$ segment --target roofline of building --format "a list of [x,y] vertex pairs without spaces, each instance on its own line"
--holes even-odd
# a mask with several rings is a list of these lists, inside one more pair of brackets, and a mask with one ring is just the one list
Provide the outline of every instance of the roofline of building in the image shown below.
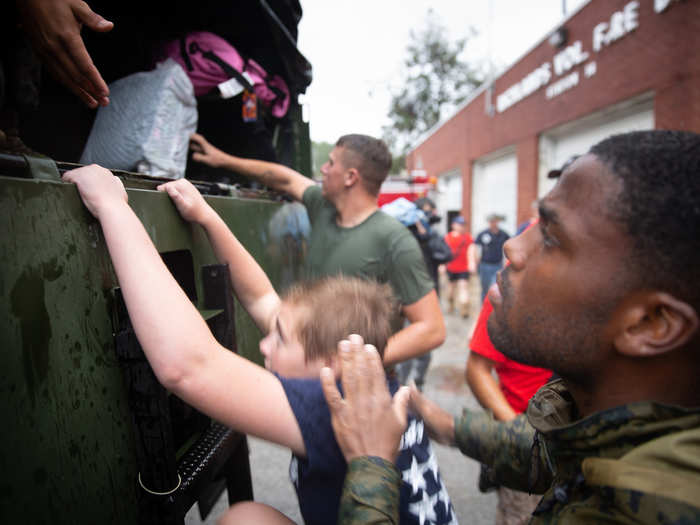
[[508,65],[496,76],[484,82],[471,93],[466,100],[455,109],[450,116],[438,122],[420,136],[417,140],[416,146],[411,149],[408,154],[411,155],[445,124],[450,120],[456,116],[486,90],[490,87],[501,77],[544,42],[556,30],[567,23],[572,18],[584,7],[589,4],[591,0],[586,0],[559,21],[539,39],[522,53]]

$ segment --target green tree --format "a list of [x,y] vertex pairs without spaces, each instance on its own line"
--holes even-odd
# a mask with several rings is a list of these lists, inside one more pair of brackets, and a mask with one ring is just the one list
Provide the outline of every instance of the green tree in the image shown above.
[[394,175],[400,175],[405,168],[406,158],[406,153],[393,153],[392,156],[392,163],[389,174]]
[[335,145],[327,142],[318,142],[312,141],[312,169],[313,173],[311,177],[315,178],[319,176],[321,166],[328,160],[328,156]]
[[446,116],[468,97],[469,93],[485,79],[485,67],[470,64],[460,58],[469,40],[477,34],[473,28],[468,28],[468,36],[453,42],[448,39],[446,27],[431,8],[427,13],[424,26],[410,32],[410,43],[407,47],[400,88],[391,90],[392,97],[388,116],[392,124],[383,127],[384,138],[396,156],[404,155],[420,136]]

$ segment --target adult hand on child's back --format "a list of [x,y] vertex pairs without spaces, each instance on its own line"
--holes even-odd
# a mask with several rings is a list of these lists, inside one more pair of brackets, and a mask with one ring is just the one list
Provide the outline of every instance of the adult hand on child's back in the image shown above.
[[386,384],[386,378],[380,356],[372,345],[364,345],[361,336],[351,335],[348,341],[341,341],[338,346],[342,371],[341,380],[345,398],[342,397],[336,386],[334,374],[328,367],[321,370],[321,380],[324,392],[331,414],[331,422],[339,445],[347,462],[359,456],[377,456],[392,462],[396,457],[401,437],[406,428],[407,420],[408,388],[404,387],[400,388],[392,399]]
[[441,444],[450,445],[454,445],[455,441],[454,420],[453,416],[425,397],[413,384],[410,388],[410,406],[413,413],[422,418],[430,437]]
[[193,186],[191,182],[185,179],[180,179],[159,185],[156,189],[167,193],[172,200],[179,212],[185,220],[199,224],[203,224],[213,211],[204,199],[198,190]]
[[62,181],[76,184],[82,200],[92,215],[99,219],[102,212],[110,207],[127,204],[128,196],[124,188],[122,181],[108,170],[95,164],[93,164],[65,172],[62,177]]

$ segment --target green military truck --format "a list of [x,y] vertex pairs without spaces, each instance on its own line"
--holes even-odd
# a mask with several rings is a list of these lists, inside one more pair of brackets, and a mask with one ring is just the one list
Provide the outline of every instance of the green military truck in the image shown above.
[[[245,437],[206,417],[163,389],[157,382],[134,335],[99,225],[84,207],[74,186],[60,182],[59,173],[75,166],[75,154],[84,138],[66,121],[66,133],[55,117],[67,111],[63,103],[44,107],[29,121],[46,125],[27,131],[27,147],[50,156],[41,158],[12,151],[0,151],[0,314],[2,420],[4,425],[0,447],[0,522],[5,523],[88,523],[93,524],[184,523],[184,516],[196,501],[204,518],[225,488],[230,502],[253,498]],[[115,172],[124,182],[131,204],[167,265],[223,345],[257,362],[260,333],[231,295],[227,268],[219,265],[203,232],[182,220],[167,196],[154,190],[162,180],[127,172]],[[196,178],[190,177],[190,166],[186,173],[280,289],[300,277],[309,230],[304,208],[262,188],[251,188],[238,178],[198,169]],[[288,115],[275,122],[270,134],[278,159],[303,173],[310,173],[310,140],[296,97],[310,83],[310,66],[296,49],[295,36],[284,18],[291,13],[262,1],[248,3],[245,20],[257,30],[262,55],[255,59],[284,76],[293,95]],[[226,38],[235,42],[237,24],[233,23]],[[245,127],[231,132],[245,143]],[[282,7],[298,6],[298,2],[281,2]]]

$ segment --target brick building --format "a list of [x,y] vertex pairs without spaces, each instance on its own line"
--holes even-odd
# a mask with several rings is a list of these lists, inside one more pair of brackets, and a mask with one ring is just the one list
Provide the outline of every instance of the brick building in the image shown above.
[[472,233],[486,227],[485,216],[492,211],[505,215],[504,229],[512,234],[518,224],[529,217],[532,202],[547,192],[553,183],[545,174],[558,167],[573,154],[585,153],[593,144],[612,134],[637,129],[665,128],[700,131],[700,0],[591,0],[560,23],[555,29],[493,81],[481,87],[453,116],[430,131],[407,158],[407,170],[425,170],[428,176],[439,178],[435,196],[439,213],[446,217],[461,211],[469,221]]

